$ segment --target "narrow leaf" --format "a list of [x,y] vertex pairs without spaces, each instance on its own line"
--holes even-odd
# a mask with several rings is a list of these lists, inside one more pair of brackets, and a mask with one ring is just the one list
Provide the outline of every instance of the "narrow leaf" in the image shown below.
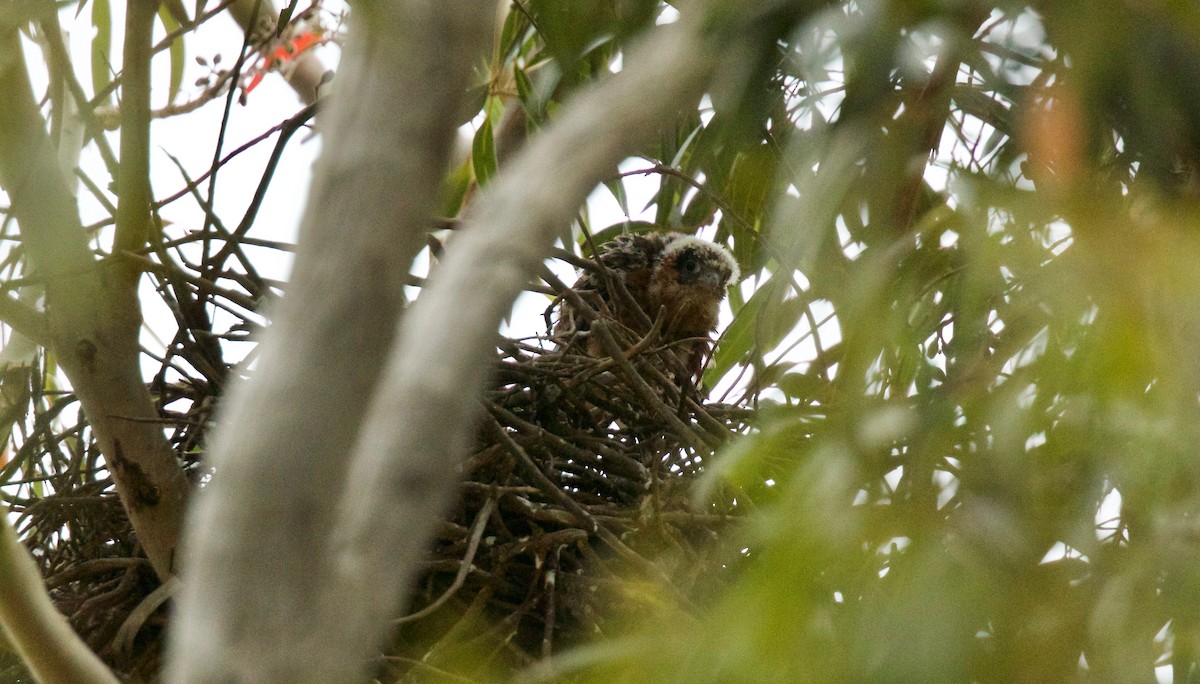
[[[171,61],[170,81],[168,93],[168,103],[174,102],[181,88],[184,72],[186,58],[183,37],[179,36],[172,41],[169,47],[170,63]],[[180,28],[180,24],[171,14],[165,5],[161,5],[158,14],[165,30],[168,34]]]
[[493,132],[491,118],[487,117],[474,137],[472,148],[472,162],[476,179],[480,187],[484,186],[495,173],[497,164],[495,152]]

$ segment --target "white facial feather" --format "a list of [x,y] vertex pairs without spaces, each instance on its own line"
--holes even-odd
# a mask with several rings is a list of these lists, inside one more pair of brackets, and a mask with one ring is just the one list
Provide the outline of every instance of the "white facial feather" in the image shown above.
[[689,248],[699,255],[710,257],[714,260],[723,263],[730,272],[730,276],[725,285],[738,282],[740,275],[740,271],[736,260],[728,250],[722,246],[699,237],[677,233],[669,233],[665,236],[666,242],[659,260],[664,260],[676,253]]

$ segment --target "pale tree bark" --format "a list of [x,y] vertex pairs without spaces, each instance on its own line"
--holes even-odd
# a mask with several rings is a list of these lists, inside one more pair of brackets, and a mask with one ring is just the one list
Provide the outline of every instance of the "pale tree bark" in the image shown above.
[[[89,251],[74,198],[64,180],[31,90],[15,27],[0,27],[0,92],[5,93],[5,105],[0,108],[0,177],[8,194],[32,272],[45,283],[46,312],[42,317],[6,297],[0,315],[19,331],[48,346],[70,381],[94,434],[141,545],[161,579],[171,575],[188,486],[180,465],[163,436],[156,409],[140,373],[138,340],[141,318],[137,294],[138,273],[114,259],[98,263]],[[149,214],[147,210],[128,229],[119,224],[118,231],[143,231]],[[132,176],[126,176],[126,189],[138,183]]]
[[571,221],[591,190],[612,174],[618,163],[651,141],[682,112],[695,107],[724,60],[736,60],[750,11],[733,10],[718,24],[704,5],[692,5],[678,24],[663,27],[627,55],[623,71],[571,100],[548,127],[531,139],[475,200],[465,223],[447,247],[445,257],[402,322],[400,336],[388,357],[386,376],[372,403],[356,447],[333,539],[337,574],[324,595],[326,602],[317,622],[328,629],[326,658],[361,661],[384,634],[389,619],[395,617],[453,493],[456,470],[472,439],[486,373],[495,355],[496,330],[518,294],[549,255],[555,239]]
[[234,387],[225,401],[210,453],[215,478],[197,500],[186,557],[188,569],[171,644],[169,678],[173,681],[345,681],[326,675],[321,629],[312,624],[317,596],[327,587],[329,574],[325,550],[337,495],[342,491],[351,447],[390,346],[403,302],[403,283],[412,260],[421,248],[473,64],[483,57],[492,8],[476,0],[385,1],[356,3],[334,95],[323,115],[324,142],[302,226],[292,281],[260,343],[260,361],[251,379]]
[[454,470],[471,437],[480,393],[501,318],[590,191],[626,156],[658,134],[660,126],[694,105],[717,73],[737,74],[755,23],[777,4],[744,8],[739,1],[689,7],[679,24],[659,28],[626,61],[626,70],[576,98],[517,155],[482,195],[392,342],[393,324],[400,311],[399,291],[449,150],[449,115],[461,95],[472,47],[478,48],[487,13],[446,3],[426,15],[423,2],[404,7],[359,6],[326,125],[326,138],[289,292],[261,344],[261,362],[253,376],[228,397],[213,449],[216,474],[191,519],[185,586],[169,651],[169,681],[358,682],[398,609],[453,489]]

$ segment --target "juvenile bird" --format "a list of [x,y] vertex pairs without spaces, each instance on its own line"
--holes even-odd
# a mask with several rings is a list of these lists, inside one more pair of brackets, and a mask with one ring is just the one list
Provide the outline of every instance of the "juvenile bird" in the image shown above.
[[[692,376],[698,375],[710,350],[710,336],[717,328],[719,307],[728,286],[739,279],[738,263],[724,247],[700,238],[675,232],[619,236],[600,248],[597,259],[613,280],[619,281],[649,320],[654,321],[661,311],[664,317],[661,333],[662,341],[669,344],[691,339],[681,344],[681,357]],[[645,333],[649,330],[636,313],[623,306],[603,275],[585,270],[572,287],[586,302],[590,293],[596,294],[617,322],[639,333]],[[565,341],[575,334],[588,332],[591,324],[570,300],[563,300],[553,335]],[[589,356],[606,356],[599,341],[588,337],[585,349]]]

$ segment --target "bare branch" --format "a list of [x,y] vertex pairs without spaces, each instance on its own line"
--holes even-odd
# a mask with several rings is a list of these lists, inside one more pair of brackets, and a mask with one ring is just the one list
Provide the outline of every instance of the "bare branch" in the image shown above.
[[210,452],[217,474],[196,503],[188,558],[189,572],[180,600],[168,675],[174,681],[350,681],[362,672],[366,645],[331,661],[314,599],[332,574],[325,551],[350,451],[395,332],[409,264],[422,246],[474,59],[483,51],[492,8],[475,1],[356,4],[337,87],[323,116],[325,138],[301,232],[292,283],[260,345],[261,362],[250,380],[231,389]]
[[33,97],[15,28],[0,33],[0,91],[7,93],[5,106],[0,108],[0,176],[10,197],[29,262],[46,286],[46,340],[71,382],[92,427],[139,540],[160,578],[171,575],[187,486],[184,475],[155,421],[158,416],[140,372],[138,338],[141,319],[136,290],[136,270],[131,277],[129,264],[96,263],[88,248],[75,201],[67,187]]
[[127,4],[122,72],[121,107],[120,167],[117,179],[118,205],[114,251],[136,252],[142,248],[148,240],[151,196],[149,170],[150,112],[150,66],[152,33],[159,2],[155,0],[133,0]]

